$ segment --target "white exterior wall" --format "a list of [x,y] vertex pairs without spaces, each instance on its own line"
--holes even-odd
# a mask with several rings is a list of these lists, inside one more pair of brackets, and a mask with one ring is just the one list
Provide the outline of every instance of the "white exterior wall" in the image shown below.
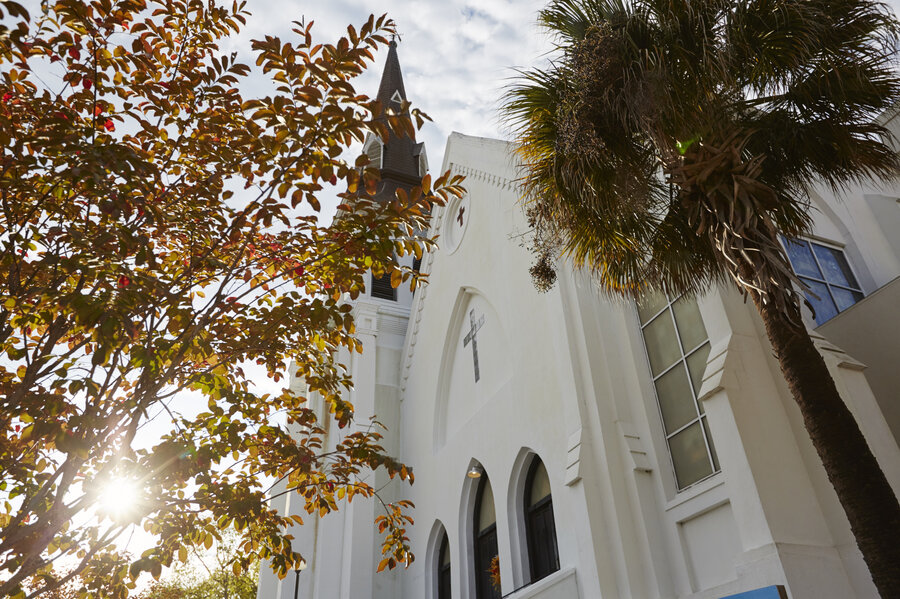
[[[722,471],[684,490],[677,490],[636,314],[631,302],[603,300],[587,276],[561,267],[557,285],[545,295],[535,292],[528,271],[532,256],[520,244],[527,229],[513,181],[517,177],[504,142],[452,134],[442,167],[466,176],[467,198],[436,211],[433,226],[442,247],[422,261],[431,281],[411,299],[408,330],[401,332],[403,319],[389,314],[390,302],[358,302],[355,309],[367,351],[355,361],[357,419],[363,423],[372,408],[390,428],[387,448],[415,470],[415,485],[394,487],[397,496],[413,500],[416,523],[408,532],[417,558],[408,570],[374,575],[380,543],[372,528],[375,504],[355,501],[351,509],[308,524],[303,543],[319,535],[311,569],[301,575],[300,598],[435,598],[437,554],[443,528],[449,537],[453,599],[474,599],[472,517],[476,483],[465,474],[473,463],[482,464],[494,491],[503,594],[515,598],[716,598],[771,585],[784,585],[791,599],[877,597],[835,495],[813,449],[753,307],[733,291],[712,291],[698,301],[712,348],[700,394]],[[897,234],[886,207],[900,208],[889,191],[860,188],[842,199],[818,190],[813,237],[843,247],[867,295],[900,274]],[[524,589],[528,576],[522,509],[525,472],[531,454],[539,455],[550,477],[561,570]],[[841,391],[895,489],[900,491],[900,452],[869,389],[860,363],[820,338],[820,346]],[[477,333],[480,381],[474,382],[472,346],[463,344],[472,311],[485,322]],[[290,576],[277,599],[292,599],[293,586]],[[262,578],[259,599],[269,599],[270,582]],[[456,220],[461,206],[465,209],[462,227]]]
[[[322,518],[307,514],[301,502],[290,503],[296,495],[288,494],[276,501],[276,505],[287,513],[302,515],[305,525],[292,527],[293,547],[307,559],[307,568],[300,573],[296,589],[298,598],[355,599],[359,597],[397,597],[396,578],[392,573],[375,574],[380,557],[381,539],[374,528],[374,519],[379,513],[375,502],[359,498]],[[374,417],[392,432],[399,430],[399,390],[400,356],[405,338],[412,294],[406,286],[397,290],[397,302],[363,296],[352,303],[358,338],[363,342],[363,352],[351,354],[343,349],[337,359],[350,369],[355,384],[349,398],[355,409],[354,427],[358,430],[370,427],[370,418]],[[257,594],[258,599],[294,599],[296,573],[292,572],[281,581],[263,563]],[[391,502],[397,493],[398,483],[390,482],[385,472],[380,471],[365,481],[380,489],[385,502]],[[330,423],[322,399],[313,393],[308,400],[322,423]],[[333,426],[326,428],[324,451],[333,448],[345,432]],[[389,433],[382,444],[390,455],[399,453],[399,437]],[[295,393],[307,394],[303,382],[292,376],[291,387]],[[404,264],[411,265],[412,257],[405,257]]]

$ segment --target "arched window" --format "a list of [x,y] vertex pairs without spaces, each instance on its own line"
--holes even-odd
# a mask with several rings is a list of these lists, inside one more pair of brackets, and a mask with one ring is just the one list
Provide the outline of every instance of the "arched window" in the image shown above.
[[492,586],[491,569],[492,562],[498,555],[498,547],[494,501],[491,485],[486,474],[482,474],[476,497],[474,513],[475,567],[476,595],[477,599],[500,599],[500,592]]
[[552,504],[552,499],[549,478],[545,467],[540,459],[535,456],[527,474],[524,500],[525,504],[525,519],[531,582],[536,582],[559,569],[558,550]]
[[793,270],[808,288],[805,295],[809,303],[814,309],[814,315],[817,326],[822,324],[865,297],[842,249],[799,238],[782,238],[789,259]]
[[438,590],[437,599],[451,599],[451,564],[448,538],[446,532],[444,532],[439,551],[437,566],[437,572]]

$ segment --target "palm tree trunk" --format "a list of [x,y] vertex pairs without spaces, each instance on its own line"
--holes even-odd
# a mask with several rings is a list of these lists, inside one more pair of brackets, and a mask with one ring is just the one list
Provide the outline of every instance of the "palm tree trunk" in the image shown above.
[[848,519],[852,530],[877,589],[884,599],[900,598],[900,504],[865,440],[855,419],[841,398],[824,361],[802,323],[800,311],[795,302],[789,302],[788,313],[782,312],[771,302],[763,303],[757,295],[751,294],[764,322],[770,340],[784,376],[801,413],[807,430]]

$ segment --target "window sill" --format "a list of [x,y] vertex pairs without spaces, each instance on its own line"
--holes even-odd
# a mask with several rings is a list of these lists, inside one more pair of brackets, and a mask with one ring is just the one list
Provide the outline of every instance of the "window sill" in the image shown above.
[[[694,484],[681,491],[665,505],[665,511],[678,513],[686,509],[692,513],[703,510],[721,502],[725,494],[724,484],[725,480],[724,474],[720,471]],[[685,506],[690,503],[703,503],[699,506],[695,505]],[[705,496],[703,501],[697,501],[701,496]]]
[[572,595],[568,589],[574,590],[577,589],[575,578],[575,569],[570,567],[561,569],[536,582],[516,590],[506,595],[501,599],[540,599],[544,597],[550,598],[561,597],[577,597],[577,595]]

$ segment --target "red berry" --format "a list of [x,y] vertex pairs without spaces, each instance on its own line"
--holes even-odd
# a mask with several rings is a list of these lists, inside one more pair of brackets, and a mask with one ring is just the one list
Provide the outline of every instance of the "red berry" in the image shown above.
[[119,288],[123,288],[129,285],[131,281],[130,278],[124,275],[121,275],[118,280],[118,286]]

